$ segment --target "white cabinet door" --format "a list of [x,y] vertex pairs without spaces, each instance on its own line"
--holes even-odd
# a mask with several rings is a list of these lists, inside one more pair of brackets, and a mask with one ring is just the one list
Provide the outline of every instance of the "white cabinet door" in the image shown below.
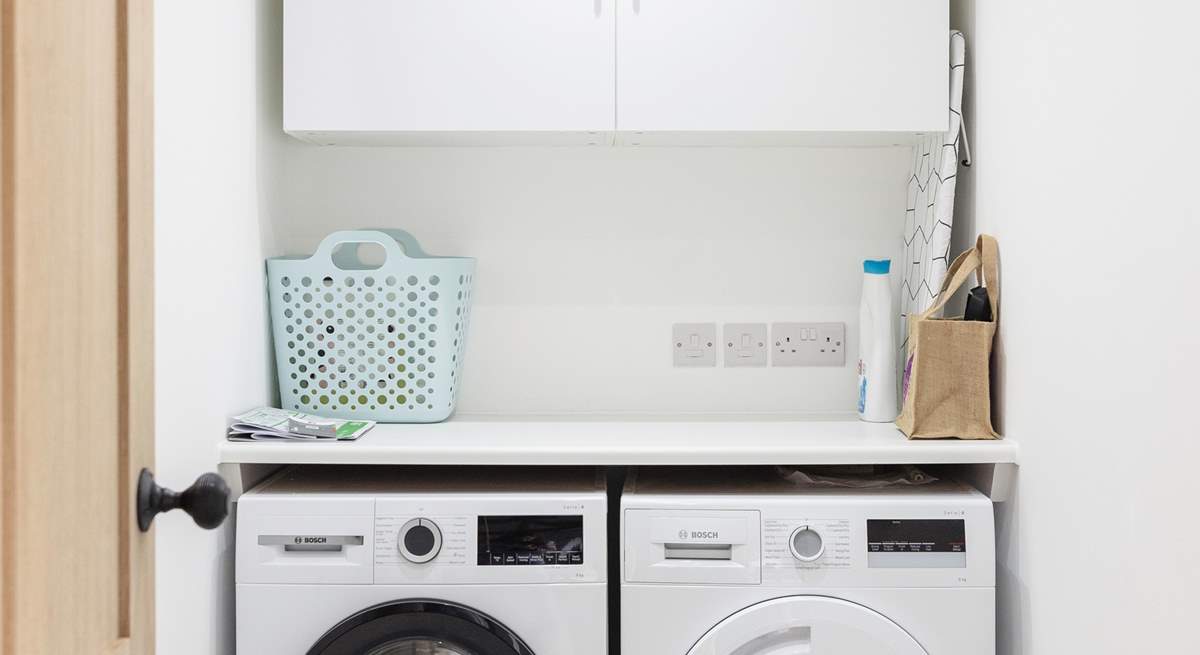
[[837,134],[906,133],[946,130],[948,122],[948,0],[617,0],[617,126],[622,142],[762,141],[769,144],[806,138],[803,133],[824,133],[819,139],[836,139]]
[[284,130],[323,143],[481,143],[535,141],[602,142],[614,127],[614,37],[616,0],[284,0]]

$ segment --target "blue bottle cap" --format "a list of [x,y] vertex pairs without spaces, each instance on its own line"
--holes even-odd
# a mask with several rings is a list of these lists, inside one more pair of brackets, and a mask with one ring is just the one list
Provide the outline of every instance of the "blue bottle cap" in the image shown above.
[[887,275],[890,271],[890,259],[886,259],[882,260],[864,260],[863,264],[864,272],[868,274]]

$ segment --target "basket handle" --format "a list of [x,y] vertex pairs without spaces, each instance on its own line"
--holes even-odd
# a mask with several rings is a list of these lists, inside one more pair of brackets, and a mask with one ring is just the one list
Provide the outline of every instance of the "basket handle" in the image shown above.
[[387,229],[373,229],[369,230],[350,230],[334,232],[324,238],[314,253],[313,258],[323,261],[333,261],[333,252],[340,245],[350,243],[373,243],[379,245],[384,249],[386,260],[401,259],[426,256],[413,236],[401,230]]
[[381,232],[389,236],[401,245],[406,255],[411,258],[429,258],[430,256],[422,248],[414,236],[407,231],[395,228],[370,228],[371,231]]

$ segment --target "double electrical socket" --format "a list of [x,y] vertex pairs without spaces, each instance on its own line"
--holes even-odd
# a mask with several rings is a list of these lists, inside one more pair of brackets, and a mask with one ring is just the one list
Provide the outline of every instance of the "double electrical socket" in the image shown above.
[[[731,323],[724,325],[722,343],[725,367],[766,367],[769,359],[772,366],[845,366],[845,323],[772,323],[770,337],[765,323]],[[717,363],[717,325],[713,323],[682,323],[673,325],[672,336],[673,359],[675,367],[714,367]]]
[[777,366],[845,366],[845,323],[774,323],[772,327],[772,365]]

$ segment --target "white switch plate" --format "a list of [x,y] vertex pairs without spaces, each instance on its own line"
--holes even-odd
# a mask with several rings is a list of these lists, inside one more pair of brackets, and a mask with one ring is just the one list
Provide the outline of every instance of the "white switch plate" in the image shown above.
[[732,323],[724,325],[723,331],[724,353],[724,366],[729,367],[739,367],[766,366],[768,361],[768,332],[766,323]]
[[772,327],[772,366],[845,366],[845,323],[774,323]]
[[679,367],[712,367],[716,365],[716,323],[680,323],[673,325],[672,334],[672,346],[674,366]]

